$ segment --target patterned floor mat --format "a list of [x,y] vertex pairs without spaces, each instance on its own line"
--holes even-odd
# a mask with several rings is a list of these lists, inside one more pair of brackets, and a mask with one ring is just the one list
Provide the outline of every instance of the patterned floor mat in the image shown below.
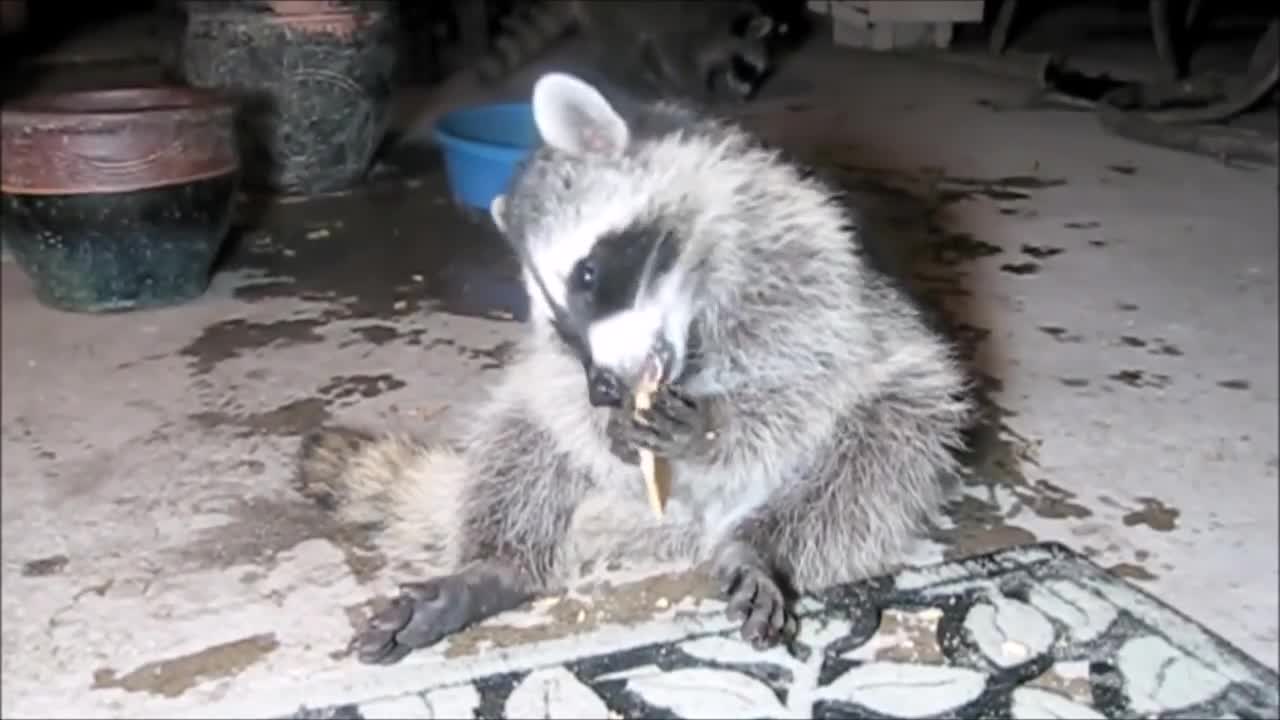
[[744,718],[748,717],[881,718],[961,717],[970,718],[1280,718],[1278,675],[1175,611],[1061,545],[1040,544],[903,572],[898,575],[840,588],[800,603],[800,631],[792,645],[758,653],[740,641],[732,623],[658,643],[651,632],[637,631],[633,646],[598,654],[580,651],[593,646],[589,635],[576,644],[577,655],[550,659],[543,653],[509,650],[493,672],[483,672],[464,682],[425,687],[418,693],[335,707],[299,709],[294,718],[531,718]]

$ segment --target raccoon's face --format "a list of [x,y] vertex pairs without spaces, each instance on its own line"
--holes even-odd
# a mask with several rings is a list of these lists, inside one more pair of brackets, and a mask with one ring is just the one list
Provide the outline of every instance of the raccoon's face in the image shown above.
[[676,219],[651,213],[641,183],[637,184],[622,157],[631,139],[629,127],[595,88],[572,76],[554,73],[543,76],[533,88],[534,119],[545,142],[558,155],[543,170],[531,170],[507,196],[496,197],[491,208],[494,220],[521,256],[534,321],[548,323],[584,366],[590,402],[596,406],[619,406],[648,364],[657,363],[664,382],[679,377],[685,369],[692,312],[690,279],[679,262],[688,230]]

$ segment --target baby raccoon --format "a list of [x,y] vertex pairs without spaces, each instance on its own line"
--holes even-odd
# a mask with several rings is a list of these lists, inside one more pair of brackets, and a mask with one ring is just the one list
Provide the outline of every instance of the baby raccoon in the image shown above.
[[[355,520],[377,519],[429,549],[432,576],[404,585],[401,595],[358,635],[357,653],[365,662],[391,663],[474,623],[564,586],[580,563],[625,558],[675,559],[711,569],[746,640],[761,648],[781,640],[793,595],[886,570],[943,499],[943,476],[961,471],[957,452],[974,413],[968,382],[950,347],[928,327],[910,300],[861,258],[859,231],[832,190],[738,128],[670,103],[652,104],[625,120],[597,88],[571,75],[551,72],[537,81],[531,105],[543,143],[492,207],[493,218],[521,260],[532,316],[519,352],[487,399],[465,417],[460,442],[432,444],[344,428],[322,429],[304,440],[298,488]],[[639,448],[668,459],[674,479],[663,519],[651,515],[636,455]],[[655,361],[665,374],[648,410],[636,410],[631,397],[642,368]]]

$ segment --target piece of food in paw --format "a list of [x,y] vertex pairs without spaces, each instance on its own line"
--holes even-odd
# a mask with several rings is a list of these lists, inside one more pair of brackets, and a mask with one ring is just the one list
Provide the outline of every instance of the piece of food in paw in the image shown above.
[[[670,466],[664,459],[656,457],[651,451],[640,449],[639,454],[640,465],[645,480],[649,504],[656,518],[660,520],[665,516],[665,506],[670,494]],[[635,407],[638,412],[650,409],[653,395],[657,392],[664,369],[656,355],[651,355],[646,364],[635,394]]]

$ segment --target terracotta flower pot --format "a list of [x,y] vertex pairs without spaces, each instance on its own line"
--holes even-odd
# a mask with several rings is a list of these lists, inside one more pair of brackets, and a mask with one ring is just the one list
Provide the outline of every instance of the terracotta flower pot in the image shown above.
[[182,87],[152,87],[31,96],[6,106],[2,115],[2,151],[0,169],[4,237],[16,261],[31,278],[37,298],[49,306],[72,311],[107,311],[173,304],[197,297],[207,289],[210,269],[229,229],[239,168],[232,102],[218,94]]
[[255,2],[189,2],[183,61],[185,78],[192,85],[223,90],[240,98],[243,111],[241,134],[247,184],[285,193],[312,194],[344,190],[362,181],[383,138],[388,123],[396,55],[396,15],[388,1],[342,2],[335,0],[259,0]]

